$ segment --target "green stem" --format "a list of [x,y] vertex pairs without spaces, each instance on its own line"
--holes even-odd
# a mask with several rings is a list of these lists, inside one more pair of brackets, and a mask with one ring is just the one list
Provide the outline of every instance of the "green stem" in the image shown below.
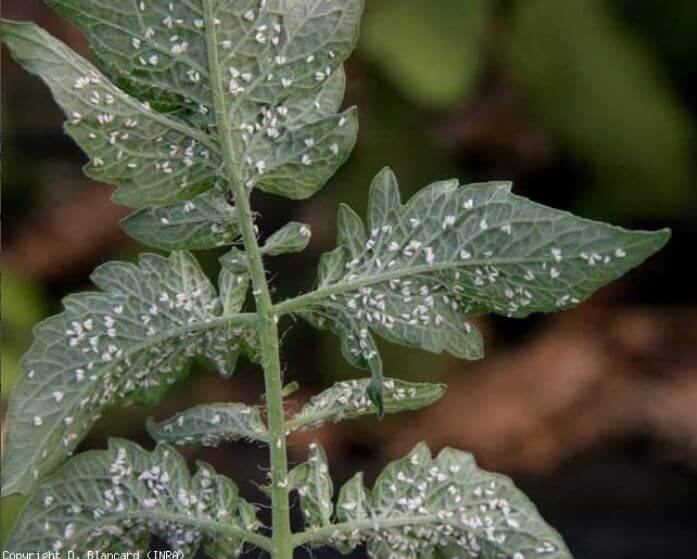
[[271,554],[274,559],[293,559],[293,550],[287,482],[288,471],[281,374],[277,320],[270,295],[261,253],[257,242],[252,213],[247,192],[242,180],[239,163],[235,159],[235,150],[226,108],[216,34],[213,0],[203,0],[211,84],[218,129],[226,172],[234,190],[238,224],[242,235],[248,260],[257,310],[260,350],[265,381],[271,472],[272,523]]
[[288,467],[282,389],[282,379],[279,352],[278,330],[263,263],[255,235],[252,215],[244,185],[238,184],[235,189],[235,201],[239,217],[239,222],[249,263],[257,308],[260,349],[265,381],[268,422],[272,492],[273,547],[275,559],[291,559],[293,554],[292,536],[291,532],[287,483]]

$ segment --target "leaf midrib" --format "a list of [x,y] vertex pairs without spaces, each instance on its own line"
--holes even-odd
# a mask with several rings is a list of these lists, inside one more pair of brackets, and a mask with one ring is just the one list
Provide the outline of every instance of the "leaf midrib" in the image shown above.
[[83,541],[93,532],[95,527],[103,526],[105,517],[116,523],[134,519],[149,521],[155,523],[168,522],[197,528],[210,534],[223,533],[241,541],[250,543],[265,550],[270,551],[270,544],[267,537],[230,524],[178,514],[166,513],[148,513],[143,510],[137,512],[125,513],[114,513],[102,516],[87,525],[84,529],[77,531],[72,540]]
[[[177,131],[186,136],[193,138],[217,152],[219,151],[219,146],[207,135],[186,125],[170,119],[164,115],[153,110],[144,108],[142,103],[114,85],[110,80],[100,72],[88,61],[78,54],[71,51],[71,54],[86,66],[91,67],[91,70],[95,72],[109,85],[113,87],[115,92],[121,97],[125,103],[140,113],[145,113],[148,117],[162,125]],[[70,57],[65,55],[65,49],[63,43],[58,44],[62,47],[56,54],[77,72],[84,73],[86,69],[78,64]],[[43,49],[47,46],[43,44],[32,37],[24,35],[22,39],[31,42]],[[8,23],[16,26],[22,23],[10,20],[2,20],[3,23]]]
[[[242,325],[256,320],[256,315],[252,313],[241,313],[225,317],[221,317],[207,321],[203,321],[172,330],[168,333],[150,338],[145,342],[132,347],[124,353],[122,357],[113,361],[106,367],[102,369],[102,376],[108,373],[134,355],[164,341],[184,335],[202,332],[221,326],[233,324],[237,322]],[[65,427],[63,420],[74,408],[94,387],[100,380],[86,383],[82,391],[78,392],[76,401],[70,408],[60,407],[58,418],[35,447],[35,451],[30,455],[30,463],[34,463],[48,440],[60,429]],[[23,477],[34,475],[31,470],[23,470],[15,479],[7,483],[6,491],[14,484],[18,484]],[[53,379],[47,379],[46,383],[38,385],[37,391],[46,386]]]
[[333,295],[341,294],[346,291],[352,291],[365,286],[373,285],[408,276],[417,276],[421,274],[436,273],[453,268],[464,268],[488,265],[520,264],[525,263],[549,263],[556,262],[553,257],[545,258],[523,258],[475,259],[461,262],[449,261],[431,265],[423,265],[359,278],[326,286],[311,292],[288,299],[276,305],[276,310],[279,315],[297,312]]

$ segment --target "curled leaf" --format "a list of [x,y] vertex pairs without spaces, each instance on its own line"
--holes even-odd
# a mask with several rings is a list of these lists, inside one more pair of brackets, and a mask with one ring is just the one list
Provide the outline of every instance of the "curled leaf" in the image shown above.
[[333,512],[333,486],[327,462],[326,454],[322,446],[316,443],[312,443],[309,448],[309,453],[307,462],[297,465],[289,474],[289,488],[297,490],[300,500],[300,504],[306,526],[310,529],[317,529],[321,527],[330,525]]
[[284,254],[302,252],[307,246],[311,237],[311,231],[308,225],[297,222],[290,222],[270,236],[262,248],[262,253],[272,256],[276,256]]

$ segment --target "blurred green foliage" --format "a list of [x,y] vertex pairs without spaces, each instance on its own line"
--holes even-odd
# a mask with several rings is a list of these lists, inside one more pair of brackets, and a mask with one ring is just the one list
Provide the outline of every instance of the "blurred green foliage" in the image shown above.
[[359,50],[412,104],[429,109],[447,110],[467,101],[476,90],[486,64],[493,61],[522,88],[529,113],[569,160],[577,162],[587,188],[577,197],[580,207],[596,216],[659,217],[683,214],[696,206],[697,193],[692,143],[695,139],[694,124],[668,78],[666,68],[685,81],[693,80],[697,57],[697,3],[691,0],[668,0],[659,5],[651,0],[588,1],[584,0],[517,0],[505,3],[488,0],[376,0],[368,4]]
[[447,108],[454,102],[462,99],[475,83],[485,62],[484,49],[493,4],[488,0],[378,0],[367,3],[366,14],[362,27],[360,45],[360,53],[373,62],[410,98],[430,108]]
[[694,78],[697,74],[697,4],[694,0],[666,0],[660,3],[655,0],[612,0],[610,4],[616,18],[621,19],[649,45],[660,58],[662,64],[675,80],[678,86],[686,90],[681,92],[684,100],[691,104],[692,108],[697,108],[697,82]]
[[35,284],[28,279],[11,270],[5,270],[2,275],[1,289],[2,299],[2,340],[1,359],[2,377],[1,381],[2,391],[2,401],[5,403],[20,375],[19,360],[30,345],[32,340],[31,332],[36,323],[43,319],[46,315],[46,307],[44,294]]
[[692,163],[690,149],[693,132],[686,114],[656,66],[653,54],[610,17],[604,3],[581,0],[525,0],[517,3],[510,20],[509,41],[507,48],[510,67],[528,94],[535,114],[546,128],[573,156],[586,161],[591,168],[595,186],[586,196],[595,208],[620,209],[623,213],[656,215],[681,209],[686,203],[694,201],[695,188],[691,180]]
[[19,514],[27,499],[27,497],[19,495],[14,495],[14,496],[3,498],[0,502],[0,517],[2,518],[2,522],[0,522],[0,548],[4,549],[6,539]]
[[[23,353],[28,349],[32,339],[31,333],[34,325],[45,317],[47,312],[44,294],[33,282],[11,270],[3,270],[1,286],[2,300],[2,328],[1,371],[2,401],[4,405],[20,375],[19,361]],[[4,548],[5,540],[26,499],[20,495],[7,498],[3,498],[0,503],[0,547]]]

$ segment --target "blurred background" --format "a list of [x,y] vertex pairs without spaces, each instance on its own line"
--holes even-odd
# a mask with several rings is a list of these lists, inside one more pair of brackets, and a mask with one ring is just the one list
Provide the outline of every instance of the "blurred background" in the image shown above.
[[[355,152],[337,176],[309,203],[292,203],[270,196],[254,197],[266,235],[293,218],[311,224],[314,242],[304,254],[269,261],[277,299],[312,288],[318,255],[334,246],[335,213],[340,200],[363,212],[370,178],[385,164],[395,168],[405,197],[434,180],[456,176],[464,181],[513,178],[516,192],[547,204],[630,227],[673,227],[673,240],[663,252],[574,311],[520,321],[489,317],[477,321],[486,339],[487,359],[473,363],[382,344],[386,373],[400,378],[447,382],[450,390],[440,403],[417,414],[336,425],[292,439],[291,461],[303,461],[305,445],[314,437],[326,446],[337,484],[362,468],[370,482],[385,465],[425,439],[435,451],[449,445],[472,451],[481,465],[513,476],[581,559],[694,558],[697,547],[697,294],[694,268],[697,233],[697,1],[688,0],[368,0],[359,48],[348,66],[347,105],[359,105],[361,131]],[[110,187],[88,181],[80,172],[85,157],[61,130],[62,116],[43,85],[2,55],[2,120],[4,140],[4,272],[2,280],[2,411],[20,374],[18,360],[31,344],[31,328],[37,321],[61,310],[60,299],[71,291],[90,288],[88,273],[108,259],[132,259],[144,248],[121,232],[117,221],[130,212],[109,202]],[[103,447],[108,436],[125,436],[152,447],[142,423],[149,414],[161,419],[200,401],[238,400],[258,404],[263,387],[259,370],[244,362],[229,382],[198,368],[155,409],[113,409],[104,415],[80,448]],[[302,384],[290,405],[297,406],[334,381],[362,375],[342,360],[336,337],[290,322],[283,341],[287,377]],[[239,482],[250,501],[263,502],[262,494],[244,480],[264,481],[265,450],[247,445],[226,445],[218,449],[183,451],[191,461],[202,457]],[[36,0],[4,0],[3,17],[34,20],[84,54],[89,52],[80,33]],[[2,501],[2,533],[4,538],[21,504],[21,497]],[[207,274],[217,276],[219,253],[199,253]],[[315,551],[316,559],[340,556],[328,551]]]

